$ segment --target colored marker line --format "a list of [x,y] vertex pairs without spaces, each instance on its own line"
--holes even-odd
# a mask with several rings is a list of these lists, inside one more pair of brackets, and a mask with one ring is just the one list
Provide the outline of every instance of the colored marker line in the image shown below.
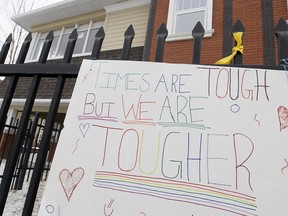
[[254,201],[255,201],[256,197],[234,191],[229,190],[215,187],[213,186],[188,182],[179,181],[171,179],[167,179],[154,177],[143,176],[135,175],[128,174],[130,175],[125,174],[112,172],[104,171],[96,171],[96,175],[101,176],[101,175],[114,177],[117,176],[122,176],[127,178],[138,179],[146,179],[152,182],[156,182],[160,181],[162,183],[181,185],[187,186],[188,187],[204,189],[210,191],[218,191],[222,193],[231,194],[234,196],[241,197]]
[[103,186],[99,186],[95,185],[93,186],[106,189],[110,189],[114,191],[124,192],[133,194],[142,195],[146,195],[152,197],[159,198],[171,201],[175,201],[185,203],[199,205],[199,206],[211,208],[227,212],[233,213],[237,215],[244,216],[252,215],[253,216],[258,216],[255,214],[245,213],[238,212],[234,210],[223,208],[219,206],[212,206],[205,203],[199,203],[191,201],[183,200],[170,197],[165,197],[154,194],[147,194],[143,192],[132,191],[128,191],[126,190],[113,187]]
[[94,187],[107,187],[110,189],[114,190],[120,189],[130,193],[139,193],[152,196],[157,196],[165,200],[168,197],[172,197],[179,201],[188,202],[192,202],[199,205],[208,204],[212,208],[219,206],[223,209],[235,211],[239,212],[244,215],[254,215],[257,207],[255,203],[255,198],[247,195],[236,192],[199,184],[181,182],[179,181],[158,178],[137,176],[133,175],[127,175],[118,173],[106,172],[96,172],[96,176],[94,182]]
[[96,116],[92,116],[78,115],[78,120],[92,120],[103,121],[114,122],[118,122],[116,117],[104,117]]

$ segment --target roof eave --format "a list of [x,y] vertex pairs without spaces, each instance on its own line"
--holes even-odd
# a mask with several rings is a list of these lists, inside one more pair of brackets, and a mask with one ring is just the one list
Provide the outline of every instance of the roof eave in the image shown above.
[[[75,0],[67,0],[60,2],[27,12],[23,14],[17,15],[10,19],[19,25],[27,31],[31,31],[32,27],[35,26],[48,23],[59,20],[84,14],[93,12],[98,11],[102,9],[106,6],[119,2],[119,0],[97,0],[99,1],[91,0],[81,0],[83,1]],[[77,7],[77,10],[74,8]]]

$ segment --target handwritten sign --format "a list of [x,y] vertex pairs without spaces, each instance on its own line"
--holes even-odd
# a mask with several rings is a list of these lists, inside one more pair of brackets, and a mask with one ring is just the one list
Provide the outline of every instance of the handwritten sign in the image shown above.
[[39,215],[56,216],[62,215],[145,216],[192,216],[232,216],[236,215],[249,216],[287,215],[288,178],[288,86],[285,71],[211,66],[119,61],[96,61],[84,60],[81,67],[68,111],[43,198]]

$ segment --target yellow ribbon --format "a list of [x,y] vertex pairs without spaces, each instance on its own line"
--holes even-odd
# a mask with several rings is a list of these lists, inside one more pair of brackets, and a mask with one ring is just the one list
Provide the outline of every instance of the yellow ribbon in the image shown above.
[[243,50],[244,48],[242,44],[242,37],[244,33],[245,32],[237,32],[233,33],[233,36],[236,42],[236,46],[232,48],[232,54],[217,61],[215,64],[230,64],[230,63],[234,57],[237,53],[238,51],[242,53],[243,55]]

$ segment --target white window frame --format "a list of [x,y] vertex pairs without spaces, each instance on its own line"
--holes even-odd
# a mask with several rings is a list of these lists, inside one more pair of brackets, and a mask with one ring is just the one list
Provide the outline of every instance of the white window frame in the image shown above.
[[[175,33],[176,17],[179,12],[178,13],[176,12],[177,4],[177,0],[170,0],[169,2],[168,17],[167,22],[168,36],[166,40],[167,41],[172,41],[183,40],[192,39],[192,30],[191,28],[191,32],[179,33]],[[212,29],[212,25],[213,7],[213,0],[207,0],[207,7],[203,7],[199,8],[199,12],[201,10],[206,10],[205,20],[202,24],[205,30],[205,34],[204,37],[211,37],[214,32],[214,29]],[[192,11],[195,10],[196,9],[192,9],[188,11]]]
[[[92,52],[85,52],[88,40],[88,38],[92,29],[96,29],[99,28],[104,25],[104,21],[93,21],[91,20],[87,22],[88,26],[87,33],[82,51],[81,53],[73,54],[73,57],[89,55]],[[49,59],[50,60],[63,58],[63,56],[58,54],[63,35],[72,33],[70,32],[65,32],[65,26],[64,26],[61,28],[53,30],[56,31],[60,30],[61,32],[59,36],[59,39],[56,48],[56,56],[51,57],[49,52],[48,60]],[[48,33],[46,32],[38,32],[36,41],[34,42],[32,51],[33,50],[30,56],[30,60],[28,61],[34,62],[32,61],[37,61],[38,59],[33,58],[35,54],[38,43],[40,39],[43,39],[42,35],[44,35]],[[77,28],[83,24],[81,24],[75,23],[74,28]],[[84,30],[79,30],[82,31]]]

